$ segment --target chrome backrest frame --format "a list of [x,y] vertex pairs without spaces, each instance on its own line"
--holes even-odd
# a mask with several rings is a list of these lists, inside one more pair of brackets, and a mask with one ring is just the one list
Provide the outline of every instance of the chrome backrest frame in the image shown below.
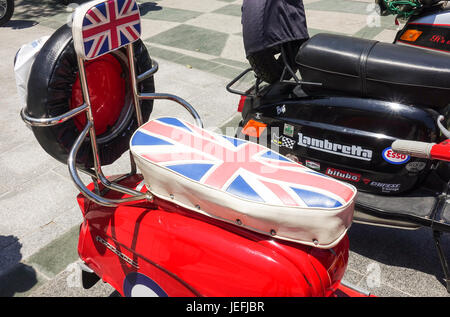
[[[115,207],[121,204],[146,200],[152,200],[153,197],[150,192],[142,192],[118,184],[119,181],[125,177],[133,175],[137,172],[136,165],[131,154],[130,155],[131,172],[122,177],[113,181],[108,180],[103,173],[98,148],[95,130],[94,119],[92,111],[86,74],[85,60],[95,60],[95,58],[87,58],[80,50],[76,50],[79,73],[79,77],[84,103],[80,106],[56,117],[46,118],[35,118],[28,115],[25,107],[21,111],[21,115],[22,119],[27,125],[35,127],[46,127],[58,125],[76,116],[85,114],[86,118],[86,125],[74,143],[70,151],[67,162],[70,175],[76,187],[85,197],[99,205],[110,207]],[[180,97],[171,94],[153,93],[140,93],[138,85],[144,80],[153,76],[158,71],[159,67],[156,61],[152,60],[152,68],[137,76],[135,64],[133,43],[130,43],[114,49],[115,50],[125,47],[127,51],[128,63],[130,73],[134,107],[137,118],[138,126],[144,125],[143,117],[141,112],[140,103],[143,100],[165,99],[173,101],[183,106],[193,117],[197,126],[203,127],[202,121],[193,106]],[[98,189],[98,182],[108,189],[120,192],[130,196],[122,199],[110,199],[102,196],[99,192],[95,193],[88,189],[81,179],[78,170],[92,177]],[[87,137],[89,137],[94,159],[94,170],[81,169],[77,167],[76,160],[78,152],[82,144]],[[73,20],[82,21],[82,18],[78,15],[83,15],[91,8],[102,3],[109,3],[116,0],[93,0],[76,9]],[[73,32],[80,32],[79,25],[74,25]]]

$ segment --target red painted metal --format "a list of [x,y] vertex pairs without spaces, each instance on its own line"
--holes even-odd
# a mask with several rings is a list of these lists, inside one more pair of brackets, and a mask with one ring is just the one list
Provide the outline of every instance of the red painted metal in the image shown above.
[[[157,198],[150,202],[112,208],[99,206],[79,195],[77,199],[85,220],[81,226],[78,249],[80,257],[95,273],[125,296],[123,287],[124,279],[129,273],[138,272],[150,278],[161,287],[168,296],[247,296],[251,297],[300,296],[334,296],[346,268],[348,257],[348,237],[344,238],[339,245],[331,250],[325,250],[274,239],[237,226],[210,218]],[[134,175],[120,183],[134,189],[141,180],[141,175]],[[125,197],[115,192],[107,196],[111,198]]]
[[365,294],[358,291],[345,285],[341,284],[340,284],[332,295],[332,297],[377,297],[371,294]]
[[[115,124],[125,104],[126,84],[122,67],[119,61],[113,56],[108,54],[94,60],[86,62],[86,76],[88,84],[89,94],[94,120],[94,124],[97,136],[107,131],[107,129]],[[72,109],[80,107],[84,102],[78,73],[76,80],[73,86],[70,107]],[[80,115],[73,118],[78,130],[82,131],[86,124],[86,116]]]
[[408,41],[398,40],[398,42],[400,42],[406,45],[409,45],[422,48],[425,49],[437,51],[442,52],[448,53],[448,50],[444,50],[431,47],[429,47],[421,45],[414,44]]
[[241,113],[244,107],[247,97],[245,96],[241,96],[240,99],[238,106],[238,110],[237,111]]
[[438,144],[432,146],[430,153],[432,159],[434,159],[446,161],[450,161],[450,140],[446,140]]

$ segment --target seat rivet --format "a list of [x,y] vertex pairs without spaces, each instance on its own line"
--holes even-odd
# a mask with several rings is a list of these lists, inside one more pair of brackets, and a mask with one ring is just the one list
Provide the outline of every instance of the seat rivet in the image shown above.
[[314,245],[318,245],[319,243],[319,241],[315,239],[313,239],[313,241]]
[[276,231],[272,229],[270,232],[271,235],[274,236],[276,235]]
[[170,198],[173,199],[174,199],[174,195],[172,194],[170,194]]
[[202,208],[198,205],[194,206],[196,207],[196,209],[200,210]]
[[242,225],[242,221],[240,219],[236,219],[236,223],[239,225]]

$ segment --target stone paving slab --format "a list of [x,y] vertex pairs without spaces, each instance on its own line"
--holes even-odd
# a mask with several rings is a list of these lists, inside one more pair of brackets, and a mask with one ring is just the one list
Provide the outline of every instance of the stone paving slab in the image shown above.
[[[0,176],[3,181],[0,185],[0,296],[110,296],[113,292],[109,286],[101,283],[90,291],[67,286],[74,275],[76,256],[77,228],[82,219],[75,201],[76,191],[69,178],[66,166],[56,162],[41,150],[30,130],[25,127],[18,115],[20,105],[16,94],[12,64],[15,53],[22,45],[44,35],[48,35],[68,21],[70,10],[56,0],[16,0],[17,9],[12,21],[0,30],[0,92],[2,103],[0,122]],[[226,92],[225,85],[248,66],[243,47],[240,20],[242,0],[140,0],[140,8],[143,19],[143,39],[151,54],[160,64],[160,70],[155,77],[157,91],[179,95],[195,106],[211,130],[221,126],[235,126],[240,119],[235,114],[239,97]],[[344,278],[348,282],[369,290],[378,296],[448,296],[442,283],[442,274],[429,230],[407,231],[354,224],[349,232],[351,246],[348,269]],[[393,17],[375,17],[371,0],[304,0],[310,35],[322,32],[330,32],[391,42],[397,32]],[[188,114],[180,112],[178,106],[165,101],[156,101],[153,116],[176,115],[189,120]],[[104,168],[107,175],[127,171],[129,158],[124,154],[114,166]],[[443,243],[447,251],[450,247],[450,238],[444,235]]]

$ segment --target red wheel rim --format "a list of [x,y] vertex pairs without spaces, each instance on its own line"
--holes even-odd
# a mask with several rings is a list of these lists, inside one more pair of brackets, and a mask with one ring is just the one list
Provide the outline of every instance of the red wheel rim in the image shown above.
[[[86,62],[85,66],[90,100],[96,134],[100,135],[104,133],[117,122],[120,115],[125,104],[126,88],[126,81],[123,75],[122,66],[120,62],[113,56],[109,54],[90,62]],[[74,84],[72,88],[72,93],[70,107],[72,109],[81,106],[84,102],[78,73]],[[75,117],[74,121],[78,130],[82,131],[86,124],[86,116],[82,114]]]

